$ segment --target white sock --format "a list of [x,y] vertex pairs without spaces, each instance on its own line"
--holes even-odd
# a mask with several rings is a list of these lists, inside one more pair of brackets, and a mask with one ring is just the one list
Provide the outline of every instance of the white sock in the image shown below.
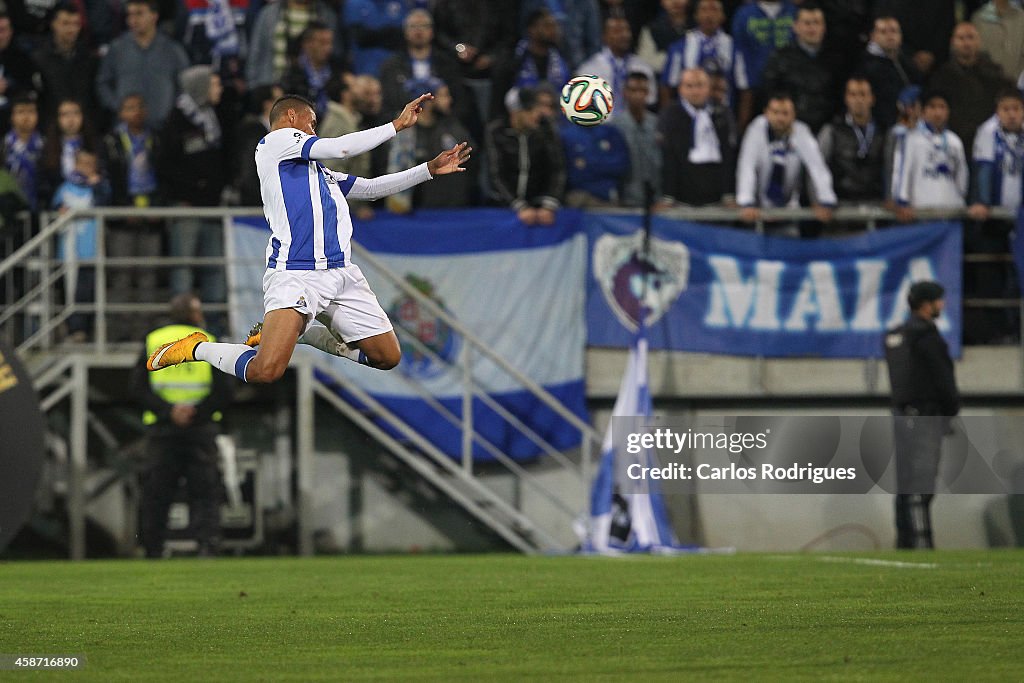
[[366,357],[359,349],[350,347],[344,342],[337,338],[329,328],[321,325],[310,325],[306,332],[298,339],[298,343],[309,345],[332,355],[348,359],[361,364],[366,364]]
[[235,343],[203,342],[196,347],[195,356],[197,360],[206,361],[221,371],[235,376],[246,382],[245,371],[248,364],[256,354],[256,350],[244,344]]

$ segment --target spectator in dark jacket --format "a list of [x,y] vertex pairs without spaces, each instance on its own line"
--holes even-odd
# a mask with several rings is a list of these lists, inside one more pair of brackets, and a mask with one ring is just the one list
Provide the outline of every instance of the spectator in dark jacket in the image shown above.
[[140,95],[133,94],[125,97],[119,109],[118,122],[103,139],[104,163],[111,186],[111,204],[117,206],[131,206],[143,208],[160,204],[156,170],[156,162],[159,155],[158,140],[153,130],[146,125],[145,103]]
[[219,76],[213,73],[211,67],[202,65],[191,67],[182,72],[180,80],[182,91],[177,100],[175,108],[161,132],[161,153],[158,164],[159,185],[170,203],[198,206],[218,206],[225,180],[221,124],[216,109],[223,91]]
[[663,194],[660,204],[664,207],[679,203],[692,206],[702,206],[721,202],[725,198],[734,194],[735,178],[736,140],[735,128],[726,111],[710,104],[710,79],[702,69],[692,68],[682,73],[678,90],[679,97],[663,109],[659,118],[659,129],[662,147],[662,178]]
[[528,225],[551,225],[555,219],[555,213],[561,204],[565,187],[564,159],[557,132],[551,124],[543,120],[543,108],[539,105],[537,91],[531,87],[511,90],[506,100],[508,117],[491,123],[487,128],[487,144],[490,185],[494,201],[515,210],[520,220]]
[[[873,6],[876,0],[815,0],[823,12],[828,31],[824,39],[823,49],[829,56],[836,70],[834,74],[834,82],[839,86],[846,82],[860,60],[861,54],[866,44],[866,38],[871,30],[872,20],[875,15]],[[805,0],[804,5],[811,4]]]
[[[158,164],[159,184],[169,203],[181,207],[218,205],[225,185],[225,156],[221,125],[216,108],[220,101],[223,90],[220,79],[209,66],[194,66],[182,72],[180,80],[181,92],[175,107],[161,133],[161,153]],[[170,252],[173,257],[223,256],[223,247],[219,223],[193,218],[175,219],[170,227]],[[204,301],[224,302],[225,291],[222,273],[216,271],[204,275],[200,285]],[[171,273],[171,286],[175,293],[192,291],[195,267],[180,267]]]
[[884,130],[888,130],[897,120],[897,101],[900,91],[911,85],[921,85],[923,78],[913,61],[902,49],[902,30],[897,19],[890,16],[882,16],[875,19],[870,41],[863,56],[859,70],[869,81],[875,97],[874,118],[877,124]]
[[50,35],[33,54],[33,59],[42,79],[41,97],[44,117],[50,118],[55,115],[58,102],[71,98],[81,103],[87,116],[91,117],[96,114],[95,99],[95,82],[98,65],[97,57],[87,46],[81,36],[82,17],[76,5],[68,3],[57,6],[50,24]]
[[37,89],[38,74],[30,57],[20,49],[14,40],[14,33],[11,19],[4,13],[0,12],[0,133],[5,133],[8,129],[9,117],[11,113],[11,103],[14,98]]
[[570,67],[559,46],[561,36],[559,23],[548,9],[539,9],[527,16],[525,37],[516,44],[513,51],[503,59],[495,69],[493,80],[490,110],[490,120],[499,118],[505,109],[504,97],[513,88],[534,87],[545,84],[558,91],[571,77]]
[[763,93],[784,92],[790,93],[796,106],[797,118],[807,124],[815,134],[834,114],[836,94],[834,80],[835,65],[827,58],[822,49],[826,30],[823,11],[815,5],[805,4],[798,9],[793,27],[795,42],[779,49],[769,58],[763,74]]
[[436,43],[441,50],[456,56],[462,68],[462,77],[470,79],[488,79],[492,69],[500,57],[510,50],[515,40],[515,33],[509,29],[517,20],[514,4],[502,0],[437,0],[433,4]]
[[948,58],[950,45],[948,38],[953,32],[956,21],[956,0],[879,0],[876,6],[876,16],[892,16],[896,18],[903,30],[903,44],[918,70],[926,76],[936,67]]
[[[406,91],[415,94],[410,97],[416,97],[424,92],[433,92],[436,99],[425,102],[416,126],[408,132],[415,131],[413,164],[423,163],[435,157],[437,149],[449,149],[460,142],[469,141],[470,147],[474,145],[465,126],[452,114],[453,104],[448,85],[434,79],[428,82],[412,81]],[[423,184],[414,188],[413,206],[417,208],[462,208],[474,204],[473,191],[477,184],[477,170],[473,164],[469,164],[465,173],[453,174],[430,186],[429,190]]]
[[383,102],[384,112],[399,112],[408,100],[407,83],[413,80],[435,78],[448,84],[453,101],[455,115],[471,130],[479,125],[473,101],[463,90],[460,65],[454,56],[435,48],[433,44],[434,30],[430,13],[416,8],[408,14],[404,23],[405,35],[405,48],[384,61],[380,68],[380,79],[383,92]]
[[[239,123],[235,131],[233,150],[229,159],[230,177],[238,203],[242,206],[262,206],[260,185],[254,161],[254,151],[259,142],[270,130],[269,114],[273,103],[285,93],[280,86],[260,86],[251,90],[249,94],[250,110]],[[317,132],[325,136],[332,136],[321,127]]]
[[931,88],[945,93],[950,109],[948,128],[959,136],[970,161],[974,137],[979,126],[994,113],[997,94],[1003,89],[1013,87],[1012,83],[1004,77],[1001,69],[981,49],[980,35],[976,27],[968,22],[961,22],[954,30],[951,42],[951,55],[949,60],[935,71],[930,82]]
[[29,92],[13,98],[8,125],[9,130],[3,138],[2,157],[4,166],[15,179],[31,211],[35,211],[38,205],[39,181],[39,162],[44,140],[38,128],[39,121],[37,101],[33,93]]
[[862,77],[854,77],[847,82],[845,96],[846,112],[823,127],[818,136],[818,140],[822,155],[832,174],[835,192],[839,200],[852,202],[881,201],[883,197],[883,172],[885,133],[872,118],[871,111],[874,103],[870,83]]
[[300,38],[301,48],[299,54],[294,64],[282,79],[281,86],[284,92],[304,95],[316,105],[316,112],[319,120],[325,115],[329,99],[327,93],[327,83],[340,72],[337,64],[332,62],[331,54],[334,31],[322,22],[312,22],[307,27]]
[[[598,0],[561,0],[554,2],[547,0],[521,0],[518,4],[520,8],[520,17],[527,20],[540,8],[549,8],[559,25],[563,53],[571,67],[577,67],[588,57],[601,49],[602,24],[609,17],[601,10],[607,7],[607,0],[599,3]],[[626,16],[616,14],[620,19]],[[522,25],[517,32],[522,33]]]

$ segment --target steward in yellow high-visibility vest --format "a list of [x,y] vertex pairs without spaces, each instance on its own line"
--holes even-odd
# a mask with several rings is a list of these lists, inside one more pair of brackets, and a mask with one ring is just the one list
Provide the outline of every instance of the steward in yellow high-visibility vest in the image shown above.
[[146,359],[161,344],[178,339],[198,330],[210,335],[202,329],[204,321],[200,302],[193,294],[175,296],[171,303],[172,323],[154,330],[146,338],[146,347],[135,372],[134,383],[137,397],[144,411],[143,421],[148,427],[148,450],[153,462],[143,481],[142,516],[142,539],[148,557],[163,556],[168,510],[176,495],[181,477],[186,478],[191,526],[201,554],[215,554],[220,533],[219,506],[222,489],[216,442],[222,412],[231,400],[230,377],[214,371],[208,363],[186,363],[156,372],[146,371]]
[[[160,373],[149,373],[148,378],[152,390],[157,396],[170,405],[185,404],[195,406],[200,404],[210,395],[213,382],[213,368],[207,363],[184,363],[163,369]],[[213,335],[199,327],[183,324],[171,324],[156,329],[147,335],[145,348],[147,357],[163,344],[174,341],[197,331],[205,333],[211,342],[217,341]],[[148,409],[143,416],[143,424],[150,425],[158,421],[157,414]],[[218,422],[223,418],[219,409],[211,414],[211,419]]]

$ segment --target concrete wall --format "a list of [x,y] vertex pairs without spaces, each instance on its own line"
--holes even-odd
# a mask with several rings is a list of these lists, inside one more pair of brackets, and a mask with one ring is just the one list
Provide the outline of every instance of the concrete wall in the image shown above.
[[[869,360],[783,359],[758,359],[707,354],[655,351],[650,354],[649,369],[651,388],[654,396],[669,399],[697,398],[828,397],[884,397],[888,395],[888,379],[884,362]],[[956,365],[958,383],[965,396],[992,397],[1024,397],[1024,370],[1021,347],[968,347]],[[613,399],[617,392],[626,361],[626,352],[619,349],[589,349],[586,359],[587,396],[593,399]]]
[[[830,495],[714,494],[668,494],[666,500],[677,534],[681,540],[712,548],[731,548],[744,551],[857,550],[890,548],[894,546],[893,495],[879,491],[865,494]],[[1010,544],[1012,537],[1006,495],[943,495],[939,494],[933,503],[933,522],[936,546],[944,548],[975,548]],[[980,425],[967,420],[968,436],[972,443],[989,445],[994,451],[1003,448],[1015,452],[1018,463],[1024,462],[1024,410],[1017,408],[993,408],[977,407],[964,410],[963,416],[999,416],[1000,434],[976,433]],[[766,410],[762,401],[732,404],[727,413],[732,416],[767,415],[845,416],[886,415],[885,409],[854,407],[792,407]],[[656,398],[655,412],[670,424],[683,424],[687,421],[726,414],[720,409],[684,408],[660,408]],[[594,412],[595,421],[603,430],[610,416],[610,408]]]

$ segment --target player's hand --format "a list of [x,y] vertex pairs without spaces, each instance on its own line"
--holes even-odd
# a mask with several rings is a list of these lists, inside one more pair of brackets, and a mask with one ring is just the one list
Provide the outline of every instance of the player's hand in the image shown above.
[[434,96],[430,93],[425,93],[407,104],[397,118],[393,122],[397,132],[415,125],[418,119],[418,115],[422,110],[422,102],[434,99]]
[[427,167],[430,174],[434,176],[466,171],[461,165],[469,160],[472,148],[468,146],[468,142],[463,142],[457,144],[450,149],[442,152],[436,157],[427,163]]
[[812,209],[816,219],[823,223],[830,223],[833,219],[833,212],[831,208],[823,205],[815,205]]

